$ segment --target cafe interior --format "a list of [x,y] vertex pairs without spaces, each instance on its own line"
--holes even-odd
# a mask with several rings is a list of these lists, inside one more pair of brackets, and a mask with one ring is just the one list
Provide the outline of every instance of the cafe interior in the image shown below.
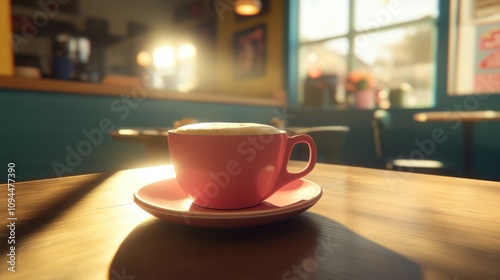
[[[188,3],[149,0],[141,4],[129,1],[118,7],[111,1],[68,1],[68,5],[48,0],[44,7],[30,1],[3,1],[2,32],[5,37],[12,33],[12,40],[2,40],[0,88],[4,107],[3,130],[4,158],[17,161],[25,172],[21,175],[24,180],[30,180],[117,170],[148,165],[151,160],[169,160],[166,146],[158,148],[155,134],[175,126],[175,122],[251,122],[303,128],[330,126],[348,127],[348,132],[330,132],[336,147],[334,164],[429,173],[500,181],[500,124],[496,110],[500,110],[497,78],[481,89],[474,89],[470,64],[478,53],[471,50],[466,54],[458,53],[456,40],[462,40],[450,26],[450,4],[445,1],[429,1],[404,10],[405,1],[389,6],[387,1],[342,1],[341,7],[327,1],[262,1],[258,15],[246,16],[237,14],[232,6],[223,1],[192,1]],[[432,112],[481,112],[488,111],[492,119],[468,120],[460,114],[431,120],[417,114]],[[78,153],[78,144],[94,129],[99,129],[103,139],[90,147],[91,152]],[[414,161],[402,166],[393,163],[397,159]],[[103,132],[99,127],[103,119],[110,122]],[[494,74],[495,67],[477,70]],[[436,142],[433,133],[446,140]],[[426,167],[420,167],[419,161],[428,161]]]
[[[200,279],[203,274],[187,269],[188,265],[199,266],[209,280],[213,279],[301,279],[339,279],[499,279],[500,241],[500,50],[500,4],[492,0],[338,0],[138,0],[0,0],[0,83],[2,162],[1,182],[5,192],[14,172],[17,189],[18,207],[17,234],[28,241],[19,240],[18,250],[25,250],[25,269],[22,254],[18,254],[18,272],[1,271],[2,279],[25,279],[46,273],[50,279],[154,279],[168,275],[183,279]],[[255,228],[230,220],[246,229],[212,231],[197,219],[201,228],[143,221],[149,216],[131,201],[136,188],[159,180],[171,166],[167,131],[188,124],[204,122],[260,123],[276,127],[289,135],[304,134],[312,136],[317,146],[317,163],[309,178],[321,187],[323,196],[316,206],[291,220]],[[103,240],[87,237],[88,249],[66,235],[77,230],[77,221],[65,216],[74,214],[87,223],[95,211],[112,211],[98,221],[105,223],[121,214],[117,208],[110,208],[96,195],[119,196],[129,215],[103,226]],[[310,155],[306,144],[297,144],[289,156],[298,169],[306,165]],[[65,268],[56,272],[42,256],[66,252],[55,264]],[[79,262],[75,247],[85,251],[82,256],[92,257],[87,266]],[[140,246],[153,240],[159,247],[173,251],[167,257],[152,246]],[[255,259],[258,272],[241,263]],[[213,267],[215,262],[227,262],[224,271]],[[12,204],[2,201],[2,216]],[[477,242],[468,243],[473,234],[482,235]],[[173,266],[161,264],[154,260],[172,261]],[[369,266],[369,262],[378,262],[381,270]],[[404,208],[417,202],[428,206]],[[294,264],[302,264],[303,271],[294,270]],[[369,185],[380,181],[381,190]],[[137,265],[145,258],[151,265]],[[426,227],[413,221],[422,218]],[[83,271],[92,265],[87,278]],[[240,253],[239,246],[252,255]],[[10,250],[2,248],[2,258]],[[477,211],[477,217],[464,213]],[[381,197],[370,201],[371,194]],[[466,208],[477,203],[477,209]],[[448,218],[438,216],[445,211]]]

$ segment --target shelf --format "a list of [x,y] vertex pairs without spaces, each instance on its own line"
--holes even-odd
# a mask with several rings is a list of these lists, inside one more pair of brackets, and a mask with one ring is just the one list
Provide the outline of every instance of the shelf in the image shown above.
[[[0,76],[0,89],[7,89],[56,93],[73,94],[79,94],[105,96],[130,96],[134,87],[132,86],[86,83],[82,82],[57,80],[51,79],[41,79],[5,76]],[[178,101],[195,102],[222,103],[248,105],[281,107],[286,105],[284,100],[280,100],[271,98],[260,97],[238,96],[207,93],[190,93],[161,90],[149,90],[146,97],[151,99],[174,100]]]

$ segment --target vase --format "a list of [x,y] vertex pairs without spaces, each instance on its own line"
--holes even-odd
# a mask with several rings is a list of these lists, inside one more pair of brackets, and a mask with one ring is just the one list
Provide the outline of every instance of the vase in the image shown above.
[[371,89],[365,89],[363,90],[359,90],[355,92],[354,93],[356,107],[360,109],[373,109],[375,108],[376,94],[375,90]]

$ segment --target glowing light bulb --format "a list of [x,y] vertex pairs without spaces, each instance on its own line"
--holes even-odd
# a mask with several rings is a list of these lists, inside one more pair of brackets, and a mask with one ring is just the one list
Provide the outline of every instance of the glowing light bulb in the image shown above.
[[260,0],[238,0],[234,2],[235,12],[240,15],[248,16],[255,15],[259,13],[262,7],[262,4]]
[[144,51],[140,51],[142,52],[139,52],[136,59],[139,66],[146,67],[152,64],[152,58],[149,52]]
[[177,58],[178,56],[179,60],[187,60],[196,57],[197,53],[196,47],[192,44],[191,43],[187,43],[179,46],[177,53]]
[[168,45],[166,46],[160,47],[154,50],[153,55],[153,60],[154,64],[157,69],[164,69],[169,68],[175,66],[176,62],[175,51],[174,47]]

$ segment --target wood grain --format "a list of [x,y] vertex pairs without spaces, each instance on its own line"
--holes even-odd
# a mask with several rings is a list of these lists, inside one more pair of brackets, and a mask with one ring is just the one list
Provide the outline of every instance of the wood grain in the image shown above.
[[[247,229],[201,229],[167,223],[152,217],[131,202],[134,190],[149,183],[172,176],[170,165],[122,171],[112,174],[96,174],[18,183],[16,189],[18,226],[16,227],[17,273],[7,272],[5,239],[1,239],[0,279],[133,279],[202,279],[461,279],[500,279],[500,183],[468,179],[445,177],[343,166],[318,164],[307,178],[319,184],[325,190],[322,199],[307,212],[284,222]],[[1,199],[1,219],[5,224],[6,201]],[[0,192],[5,199],[6,186],[2,184]],[[7,234],[3,226],[0,234]],[[295,168],[302,163],[293,162]]]

